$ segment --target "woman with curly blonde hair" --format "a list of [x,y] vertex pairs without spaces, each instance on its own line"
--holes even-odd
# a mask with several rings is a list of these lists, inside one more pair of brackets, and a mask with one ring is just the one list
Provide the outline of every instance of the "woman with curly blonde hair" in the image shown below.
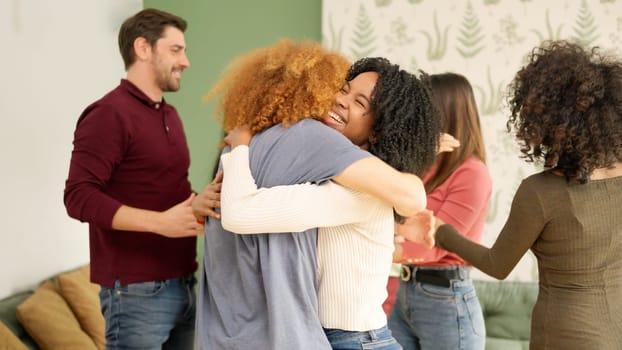
[[498,279],[505,278],[528,249],[538,258],[539,292],[532,316],[530,349],[582,349],[618,350],[622,342],[622,60],[604,55],[597,49],[589,49],[563,41],[546,43],[532,51],[527,64],[516,75],[512,83],[509,102],[511,114],[507,125],[509,130],[514,129],[524,157],[529,161],[540,161],[546,169],[523,180],[514,197],[509,217],[492,248],[483,247],[458,234],[452,226],[441,223],[436,235],[437,246],[456,253],[477,268]]
[[[386,328],[386,317],[380,305],[386,296],[384,286],[391,259],[393,235],[393,207],[399,215],[411,216],[425,208],[425,192],[420,179],[412,174],[399,172],[380,159],[409,171],[425,169],[434,157],[419,156],[418,151],[434,152],[439,133],[438,122],[427,89],[417,78],[380,59],[373,59],[355,64],[348,73],[342,56],[325,51],[319,44],[282,41],[271,47],[257,50],[237,60],[224,77],[208,95],[207,100],[222,95],[219,113],[233,150],[226,149],[221,157],[225,174],[225,189],[228,181],[251,197],[258,191],[252,176],[259,185],[267,189],[312,186],[304,183],[327,184],[318,186],[331,192],[319,196],[312,189],[302,201],[294,202],[294,195],[267,200],[257,207],[234,205],[225,212],[227,191],[223,190],[223,221],[209,220],[206,225],[204,268],[197,317],[202,348],[246,349],[250,345],[262,349],[331,349],[318,314],[317,289],[322,290],[323,281],[318,281],[318,244],[317,226],[348,223],[366,207],[375,225],[379,214],[382,218],[383,236],[388,235],[387,243],[374,243],[366,260],[351,260],[375,263],[380,261],[379,288],[362,289],[379,301],[377,310],[374,301],[369,317],[344,316],[356,325],[355,331],[368,331],[363,336],[392,340],[391,349],[399,347]],[[383,125],[392,125],[388,114],[385,122],[378,118],[393,110],[402,110],[403,132],[384,132]],[[387,93],[396,87],[391,83],[401,76],[405,89],[398,89],[392,103]],[[404,139],[412,157],[397,156],[399,139]],[[387,151],[383,158],[373,157],[363,149],[376,149],[379,144]],[[317,119],[333,124],[342,134],[325,125]],[[407,95],[413,98],[406,106],[400,104]],[[338,248],[353,248],[363,244],[358,242]],[[246,143],[232,141],[236,134],[239,139],[246,137]],[[420,135],[419,142],[412,141],[415,130]],[[241,132],[242,125],[251,129],[248,133]],[[357,300],[356,305],[365,306],[365,300]],[[377,260],[376,248],[380,248],[381,259]],[[356,190],[356,194],[334,183]],[[256,234],[235,235],[231,231]],[[283,225],[272,230],[275,221]],[[249,182],[241,182],[243,174]],[[330,214],[325,218],[317,212]],[[326,268],[338,269],[336,264]],[[375,201],[367,206],[366,200]]]
[[333,104],[334,94],[342,86],[350,64],[346,58],[339,54],[326,51],[321,45],[311,42],[296,43],[289,40],[283,40],[272,46],[257,49],[236,59],[228,66],[225,75],[212,87],[204,99],[206,103],[220,97],[215,116],[222,122],[225,133],[239,126],[248,126],[253,134],[280,123],[288,126],[301,120],[325,115]]

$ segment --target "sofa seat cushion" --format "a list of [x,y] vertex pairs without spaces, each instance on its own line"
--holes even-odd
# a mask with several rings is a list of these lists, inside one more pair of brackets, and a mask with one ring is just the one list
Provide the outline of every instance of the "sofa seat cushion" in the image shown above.
[[500,338],[488,337],[486,339],[486,350],[529,350],[529,341],[521,340],[513,340]]
[[530,338],[531,326],[531,318],[533,307],[537,299],[538,289],[537,283],[533,282],[503,281],[484,281],[474,280],[474,283],[484,316],[486,328],[487,337],[502,339],[519,340],[528,342]]

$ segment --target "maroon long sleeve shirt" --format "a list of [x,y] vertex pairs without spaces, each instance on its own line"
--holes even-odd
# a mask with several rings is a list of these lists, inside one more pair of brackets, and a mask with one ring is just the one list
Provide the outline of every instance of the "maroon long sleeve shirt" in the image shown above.
[[164,101],[159,103],[153,102],[133,84],[123,79],[119,86],[86,108],[78,120],[74,136],[74,147],[64,194],[64,202],[69,216],[89,223],[90,241],[91,281],[106,286],[112,286],[117,278],[124,284],[184,277],[196,270],[196,238],[168,238],[154,233],[121,231],[112,229],[112,218],[121,205],[156,211],[163,211],[186,199],[192,193],[188,179],[189,153],[181,121],[174,107]]

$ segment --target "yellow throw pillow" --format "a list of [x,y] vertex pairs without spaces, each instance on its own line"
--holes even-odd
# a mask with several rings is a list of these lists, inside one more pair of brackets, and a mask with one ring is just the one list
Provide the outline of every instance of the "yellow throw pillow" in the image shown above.
[[105,321],[100,308],[99,292],[100,288],[98,285],[90,282],[89,266],[88,265],[78,270],[57,276],[57,282],[60,293],[68,304],[79,322],[82,328],[94,341],[98,349],[103,350],[106,348],[105,343]]
[[35,341],[42,350],[55,350],[59,349],[68,350],[97,350],[94,342],[81,328],[76,318],[63,298],[57,291],[53,283],[48,281],[36,290],[34,294],[17,307],[17,317],[21,324]]
[[10,329],[6,325],[0,321],[0,350],[28,350],[26,346],[20,341],[16,335],[12,333]]

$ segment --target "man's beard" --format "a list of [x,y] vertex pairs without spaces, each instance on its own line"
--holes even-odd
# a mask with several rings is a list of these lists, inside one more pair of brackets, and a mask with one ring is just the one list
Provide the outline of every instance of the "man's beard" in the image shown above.
[[174,92],[179,90],[180,86],[180,82],[173,77],[173,73],[174,67],[168,68],[163,68],[164,64],[155,56],[152,61],[152,64],[155,69],[157,73],[156,82],[159,88],[164,92]]
[[180,86],[180,84],[172,80],[172,73],[168,73],[170,74],[159,74],[158,77],[157,81],[158,85],[163,92],[174,92],[179,90]]

